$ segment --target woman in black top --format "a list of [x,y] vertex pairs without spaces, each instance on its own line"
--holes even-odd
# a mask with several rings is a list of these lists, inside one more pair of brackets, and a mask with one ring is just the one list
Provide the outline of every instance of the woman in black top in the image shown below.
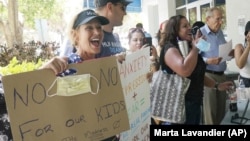
[[[160,41],[160,46],[162,47],[161,51],[160,56],[164,56],[160,61],[161,65],[161,69],[166,70],[169,74],[174,72],[180,76],[189,78],[191,81],[190,85],[185,98],[186,116],[186,120],[185,124],[200,124],[201,110],[200,106],[202,105],[203,89],[204,85],[221,90],[225,90],[234,84],[231,81],[218,84],[213,80],[205,76],[205,69],[206,65],[199,53],[199,49],[195,45],[198,41],[200,37],[196,36],[195,39],[192,38],[191,27],[186,17],[181,15],[177,15],[170,18],[165,28],[165,33],[162,37]],[[181,53],[178,44],[179,39],[181,41],[187,40],[188,44],[189,52],[187,56],[184,58]]]

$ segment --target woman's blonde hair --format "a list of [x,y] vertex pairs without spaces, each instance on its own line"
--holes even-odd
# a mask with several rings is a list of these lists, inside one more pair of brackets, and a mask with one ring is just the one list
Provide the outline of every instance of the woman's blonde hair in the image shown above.
[[74,26],[73,28],[74,24],[76,21],[79,15],[82,11],[80,12],[73,17],[68,26],[67,33],[67,35],[72,45],[75,47],[78,45],[78,41],[77,36],[76,36],[79,29],[79,27],[74,28]]

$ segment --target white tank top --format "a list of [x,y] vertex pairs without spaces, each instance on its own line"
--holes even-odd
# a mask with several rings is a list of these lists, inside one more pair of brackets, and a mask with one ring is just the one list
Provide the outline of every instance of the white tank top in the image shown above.
[[250,52],[248,55],[247,61],[245,65],[241,70],[240,68],[240,74],[241,76],[246,78],[250,78]]

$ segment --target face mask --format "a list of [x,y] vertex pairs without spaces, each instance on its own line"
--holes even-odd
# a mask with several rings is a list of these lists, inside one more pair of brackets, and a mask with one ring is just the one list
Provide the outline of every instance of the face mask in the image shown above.
[[[93,94],[97,94],[99,90],[99,83],[97,79],[93,76],[89,74],[84,74],[82,75],[77,75],[61,77],[57,77],[55,81],[53,82],[51,86],[48,90],[47,92],[47,96],[51,97],[54,96],[73,96],[90,92]],[[97,91],[95,92],[91,91],[90,78],[95,78],[93,79],[97,81]],[[49,92],[55,84],[57,81],[57,90],[56,94],[53,94],[49,95]]]
[[197,48],[199,48],[199,50],[205,52],[209,50],[210,48],[210,43],[201,38],[200,38],[197,44],[196,45]]

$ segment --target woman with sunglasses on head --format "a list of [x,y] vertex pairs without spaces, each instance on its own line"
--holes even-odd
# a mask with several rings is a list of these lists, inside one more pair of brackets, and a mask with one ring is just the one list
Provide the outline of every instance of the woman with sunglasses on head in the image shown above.
[[[145,38],[146,40],[145,35],[142,29],[138,28],[131,28],[129,31],[128,38],[129,52],[134,52],[139,50],[143,48],[149,47],[150,48],[150,52],[149,52],[151,63],[157,64],[158,62],[158,57],[156,49],[151,43],[151,45],[145,40]],[[151,78],[153,74],[152,73],[158,70],[156,69],[158,68],[153,68],[150,70],[154,70],[154,71],[148,74],[148,75],[149,82],[151,82]],[[153,67],[155,67],[155,65],[150,65]]]
[[149,47],[150,49],[150,59],[151,61],[155,61],[157,58],[158,60],[156,48],[151,44],[148,43],[145,37],[144,31],[139,28],[132,28],[129,30],[128,39],[129,51],[132,52],[134,52],[141,49],[142,48]]
[[[155,80],[154,78],[157,76],[157,73],[159,69],[159,65],[157,52],[155,47],[153,46],[151,46],[145,42],[145,35],[143,31],[139,28],[131,28],[129,31],[128,37],[128,41],[129,49],[130,53],[137,51],[145,47],[150,47],[150,60],[152,61],[150,67],[151,67],[150,70],[152,70],[148,73],[147,74],[147,78],[149,82],[151,82]],[[151,124],[156,124],[157,120],[151,118]]]

